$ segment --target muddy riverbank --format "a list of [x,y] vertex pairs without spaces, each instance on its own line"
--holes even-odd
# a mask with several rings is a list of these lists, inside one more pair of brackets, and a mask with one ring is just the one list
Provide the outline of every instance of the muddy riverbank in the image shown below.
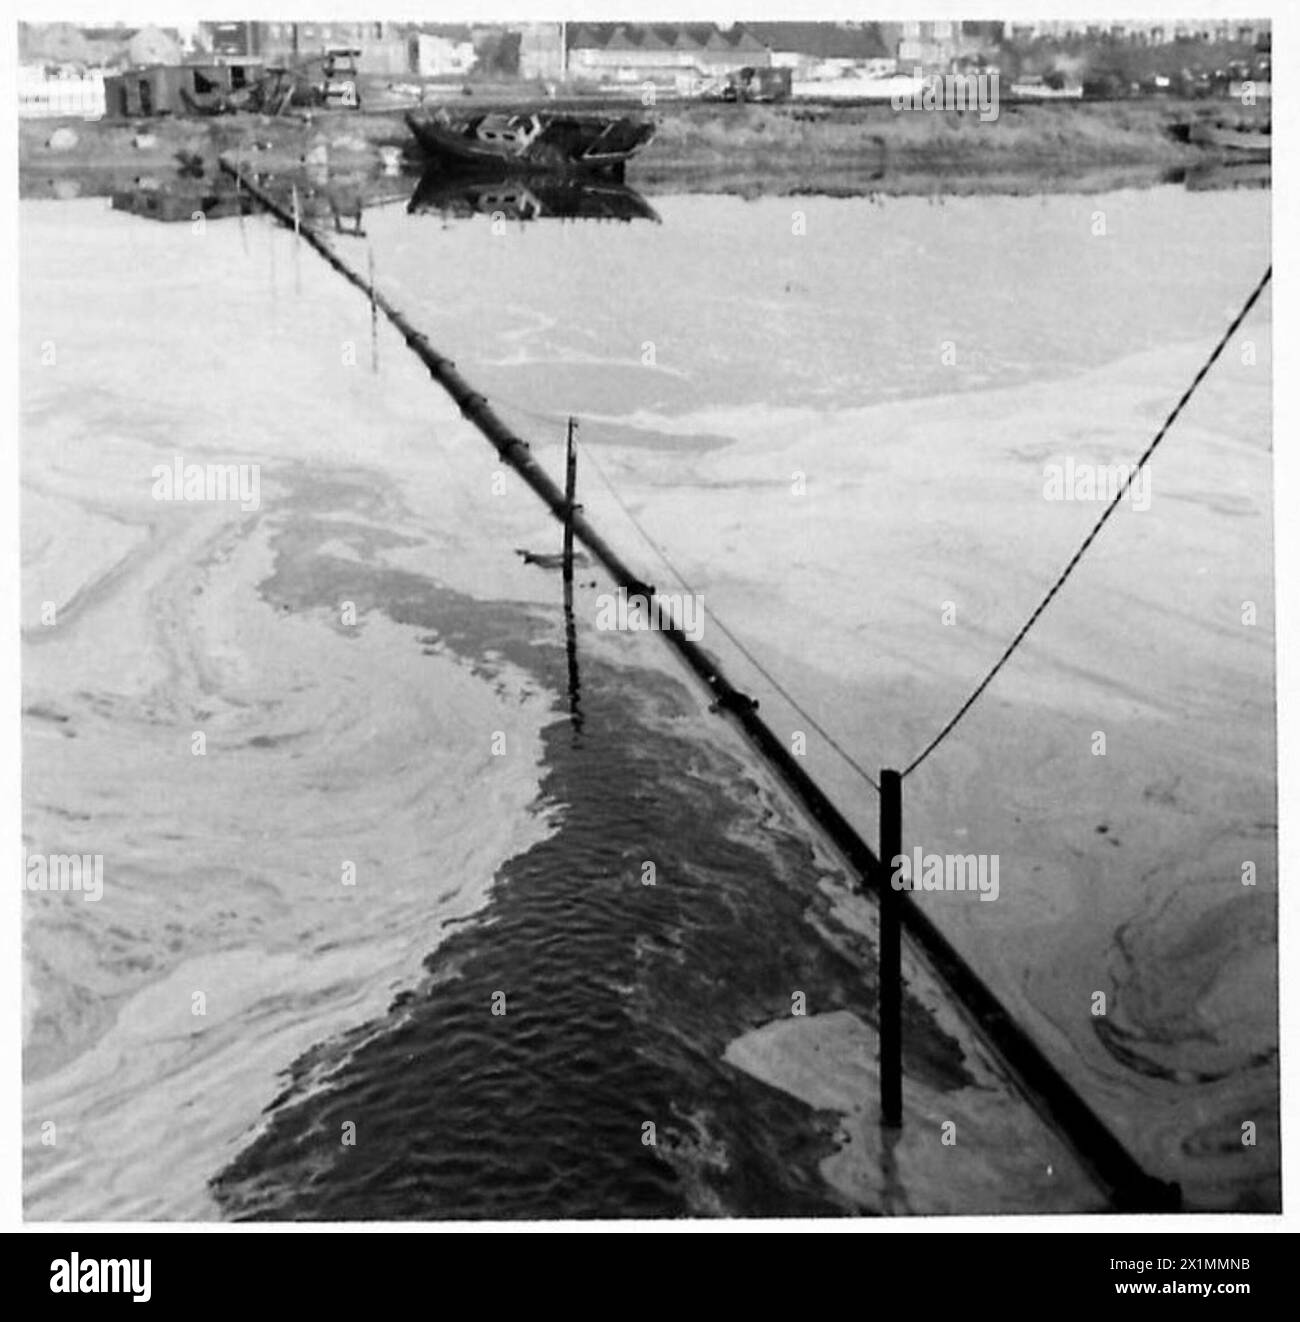
[[[649,191],[861,195],[878,191],[905,194],[944,191],[999,194],[1036,192],[1099,191],[1143,178],[1155,182],[1172,170],[1197,168],[1225,161],[1225,153],[1179,140],[1179,126],[1202,119],[1254,125],[1268,123],[1269,109],[1161,98],[1153,101],[1062,105],[1002,105],[997,119],[984,124],[976,113],[895,112],[888,104],[747,106],[686,104],[647,110],[660,124],[656,139],[629,166],[628,184]],[[420,161],[400,113],[368,114],[333,112],[306,119],[242,115],[203,120],[21,122],[20,175],[24,194],[42,194],[59,182],[78,178],[80,193],[106,191],[95,178],[121,188],[136,178],[175,172],[179,161],[202,161],[211,173],[221,151],[246,152],[261,172],[284,173],[316,160],[335,170],[382,176],[384,167],[418,169]],[[70,128],[75,141],[55,131]]]

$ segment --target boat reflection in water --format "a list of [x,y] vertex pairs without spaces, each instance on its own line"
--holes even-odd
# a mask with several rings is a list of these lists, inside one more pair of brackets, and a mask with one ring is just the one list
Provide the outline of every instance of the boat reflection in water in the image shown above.
[[554,219],[631,221],[647,220],[659,223],[661,218],[640,194],[623,184],[598,177],[548,174],[503,176],[499,178],[467,177],[438,170],[424,174],[407,206],[408,214],[435,213],[447,218],[465,218],[479,213],[515,221]]
[[1271,188],[1271,162],[1254,162],[1248,163],[1224,162],[1193,166],[1182,173],[1180,180],[1188,191],[1215,191],[1234,188],[1265,189]]
[[214,220],[236,215],[247,215],[254,209],[253,200],[246,193],[241,195],[224,180],[207,181],[137,179],[127,188],[115,189],[111,194],[111,208],[147,218],[169,222],[193,221],[201,216],[205,220]]

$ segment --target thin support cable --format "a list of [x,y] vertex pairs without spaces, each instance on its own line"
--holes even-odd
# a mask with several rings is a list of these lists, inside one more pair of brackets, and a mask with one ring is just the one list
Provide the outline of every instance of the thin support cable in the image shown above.
[[1137,462],[1125,477],[1115,495],[1044,597],[983,679],[949,721],[901,774],[905,779],[943,742],[974,704],[1007,662],[1078,564],[1118,505],[1136,476],[1152,455],[1261,295],[1271,278],[1271,264],[1261,279]]
[[[788,691],[766,668],[715,612],[711,610],[710,615],[714,624],[772,687],[851,768],[874,789],[879,792],[879,784],[839,743]],[[601,466],[586,446],[578,443],[614,500],[645,543],[689,595],[699,596],[666,554],[649,535],[623,500]]]

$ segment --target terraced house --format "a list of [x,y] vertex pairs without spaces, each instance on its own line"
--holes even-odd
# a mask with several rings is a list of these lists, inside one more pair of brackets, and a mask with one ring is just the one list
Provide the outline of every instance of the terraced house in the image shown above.
[[782,22],[754,22],[745,25],[747,32],[769,51],[772,66],[790,68],[795,81],[815,81],[843,77],[856,72],[876,77],[893,72],[896,64],[893,51],[888,47],[877,23]]
[[685,91],[695,79],[714,77],[742,67],[770,67],[771,52],[745,28],[738,25],[724,31],[715,24],[638,25],[620,24],[584,24],[570,29],[568,36],[568,65],[570,76],[598,81],[632,83],[647,81],[660,85],[674,85]]

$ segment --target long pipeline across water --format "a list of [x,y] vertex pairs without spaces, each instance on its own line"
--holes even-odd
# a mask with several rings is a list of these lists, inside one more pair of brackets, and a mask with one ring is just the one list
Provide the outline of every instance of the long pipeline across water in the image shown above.
[[[1066,1140],[1085,1169],[1106,1192],[1117,1212],[1174,1212],[1182,1207],[1179,1187],[1148,1175],[906,891],[895,896],[901,922],[916,948],[984,1038],[990,1043],[1035,1110]],[[221,165],[260,205],[314,248],[330,266],[374,302],[464,414],[563,524],[569,514],[564,493],[532,456],[529,446],[503,423],[488,403],[392,302],[336,253],[328,242],[245,174],[238,164],[223,155]],[[717,711],[730,713],[753,748],[781,781],[799,808],[808,815],[877,900],[890,875],[877,856],[762,719],[752,699],[732,685],[712,658],[679,628],[666,626],[657,630],[712,695]],[[572,515],[573,535],[593,554],[618,586],[649,598],[656,589],[639,578],[579,511]]]

